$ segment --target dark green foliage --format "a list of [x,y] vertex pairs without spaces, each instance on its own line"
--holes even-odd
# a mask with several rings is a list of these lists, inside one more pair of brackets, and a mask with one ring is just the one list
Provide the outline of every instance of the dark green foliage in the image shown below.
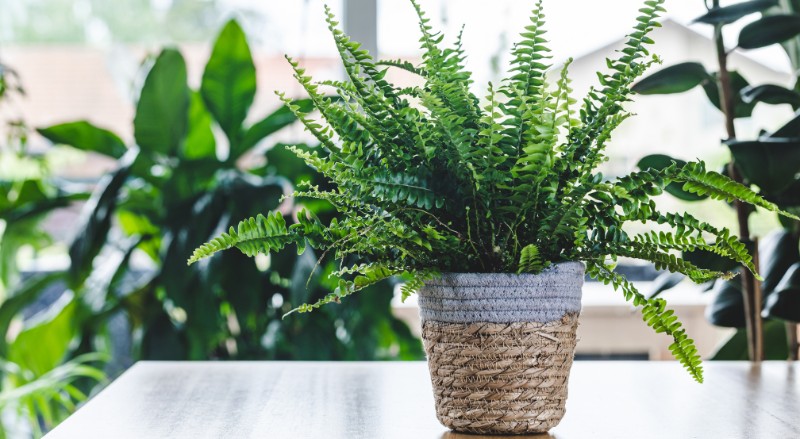
[[[328,201],[308,201],[319,217],[303,215],[303,205],[284,197],[303,182],[327,192],[330,183],[281,145],[267,150],[265,167],[245,168],[241,156],[260,154],[258,145],[272,134],[298,120],[286,105],[250,124],[245,123],[255,91],[255,73],[247,41],[237,23],[229,22],[219,35],[197,91],[186,84],[184,60],[180,52],[167,48],[157,57],[144,82],[134,121],[136,145],[122,146],[117,169],[97,184],[93,195],[84,208],[84,217],[76,239],[70,248],[71,264],[69,282],[80,304],[94,304],[80,309],[79,350],[108,349],[108,318],[121,316],[128,321],[135,343],[131,358],[161,360],[254,359],[334,360],[421,359],[421,344],[390,311],[392,284],[388,281],[371,286],[371,294],[359,295],[353,308],[327,308],[314,319],[280,320],[293,303],[316,302],[340,286],[327,276],[338,268],[330,256],[307,249],[304,254],[288,253],[254,261],[239,253],[227,253],[222,257],[189,267],[184,262],[193,249],[227,229],[230,224],[256,215],[262,209],[274,209],[277,213],[244,222],[207,248],[219,250],[234,239],[248,255],[277,250],[291,242],[306,250],[306,240],[289,234],[289,230],[302,230],[316,249],[319,241],[314,239],[337,215]],[[53,141],[117,158],[120,149],[114,134],[83,121],[38,130]],[[311,100],[287,101],[295,111],[312,111]],[[296,149],[328,159],[319,147],[296,145]],[[285,217],[278,213],[299,212],[299,218]],[[214,131],[226,134],[215,140]]]
[[[594,169],[606,159],[604,149],[614,128],[630,115],[623,108],[635,79],[654,61],[645,47],[653,42],[647,36],[657,23],[662,1],[648,1],[618,58],[606,61],[611,73],[599,75],[600,86],[591,90],[578,109],[571,97],[566,65],[551,88],[547,76],[549,52],[545,44],[541,4],[537,8],[513,50],[510,77],[490,89],[483,104],[470,90],[471,76],[464,68],[459,36],[453,49],[442,47],[443,35],[433,31],[417,3],[411,1],[419,14],[423,54],[421,66],[384,62],[418,73],[426,83],[413,91],[414,101],[407,99],[404,92],[384,79],[386,71],[336,27],[337,23],[328,10],[329,26],[349,77],[348,83],[316,83],[291,59],[296,76],[321,114],[319,121],[290,103],[289,107],[324,146],[326,155],[298,150],[298,155],[333,182],[331,190],[310,189],[295,195],[329,200],[345,218],[312,227],[290,227],[287,233],[343,260],[355,255],[362,262],[337,272],[341,277],[337,291],[316,302],[295,308],[302,313],[339,300],[365,286],[393,275],[413,275],[406,294],[436,272],[537,272],[552,263],[577,260],[587,262],[589,274],[623,289],[625,296],[641,309],[648,325],[673,337],[672,351],[696,379],[703,380],[697,351],[662,299],[645,299],[623,277],[606,269],[605,260],[622,256],[652,261],[660,268],[682,273],[699,282],[732,275],[699,268],[673,255],[674,251],[701,248],[753,267],[745,248],[729,233],[685,215],[659,213],[652,199],[672,183],[681,183],[686,191],[723,200],[741,199],[775,211],[775,207],[745,187],[693,163],[643,171],[608,182]],[[249,254],[253,249],[252,237],[227,234],[194,252],[190,263],[232,245]],[[670,232],[629,236],[624,227],[631,220],[668,226]],[[331,85],[344,100],[335,102],[322,96],[320,89]],[[267,240],[284,233],[265,230],[260,236]],[[278,249],[270,243],[257,243],[262,250]],[[706,245],[704,235],[714,236],[715,242]],[[250,219],[239,226],[251,229]]]

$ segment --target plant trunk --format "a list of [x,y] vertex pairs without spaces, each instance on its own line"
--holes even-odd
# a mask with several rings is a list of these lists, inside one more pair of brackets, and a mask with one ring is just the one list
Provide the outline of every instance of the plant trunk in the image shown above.
[[[760,285],[752,274],[746,267],[741,267],[742,290],[748,343],[748,353],[751,361],[759,361],[763,359],[763,323],[761,317]],[[735,103],[730,75],[727,66],[727,54],[724,43],[721,25],[716,25],[715,30],[715,40],[719,66],[718,83],[720,102],[725,118],[725,125],[728,141],[737,138],[734,124],[735,114]],[[748,219],[750,211],[746,204],[737,200],[735,206],[738,222],[740,239],[746,241],[750,239]],[[728,169],[729,177],[741,184],[742,178],[732,156]],[[756,242],[753,248],[753,258],[758,268],[758,246]],[[719,0],[714,0],[714,6],[719,7]]]
[[791,361],[798,361],[800,354],[800,342],[798,342],[798,324],[793,322],[786,322],[787,338],[789,349],[789,355],[788,359]]

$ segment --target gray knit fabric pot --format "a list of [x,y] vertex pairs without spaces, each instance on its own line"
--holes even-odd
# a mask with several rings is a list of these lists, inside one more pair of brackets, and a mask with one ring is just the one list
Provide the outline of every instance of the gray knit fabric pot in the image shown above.
[[429,282],[419,292],[420,313],[423,327],[422,335],[433,385],[437,416],[442,424],[456,431],[486,434],[525,434],[549,431],[563,418],[567,392],[567,383],[574,353],[585,265],[579,262],[568,262],[553,265],[538,275],[447,273]]

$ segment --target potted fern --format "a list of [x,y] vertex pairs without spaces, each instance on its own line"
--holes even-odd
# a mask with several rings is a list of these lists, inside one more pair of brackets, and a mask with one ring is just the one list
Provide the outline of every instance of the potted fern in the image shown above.
[[[640,308],[647,325],[674,338],[671,351],[696,380],[702,381],[702,364],[691,339],[661,298],[648,299],[611,266],[618,257],[642,259],[700,282],[733,275],[699,268],[673,255],[678,250],[705,249],[755,269],[744,245],[726,229],[720,229],[682,213],[659,213],[652,198],[672,182],[681,182],[686,190],[724,200],[738,199],[772,211],[779,210],[744,186],[705,168],[703,163],[673,164],[661,170],[649,169],[609,181],[596,171],[612,131],[631,114],[622,109],[634,80],[658,58],[647,56],[648,33],[656,26],[663,0],[648,0],[619,58],[607,61],[611,72],[600,76],[600,86],[590,91],[576,114],[565,65],[552,85],[545,74],[549,67],[540,2],[513,50],[510,76],[497,87],[490,85],[485,101],[472,94],[470,73],[464,69],[460,34],[453,48],[442,48],[442,35],[434,31],[415,0],[411,2],[419,15],[423,56],[420,66],[400,61],[376,61],[338,29],[334,16],[326,9],[328,23],[349,79],[315,83],[293,59],[286,57],[322,118],[316,119],[279,94],[322,147],[315,152],[297,148],[293,151],[330,180],[333,190],[307,185],[293,195],[329,201],[343,216],[324,225],[312,212],[301,210],[289,225],[278,211],[244,221],[196,250],[188,263],[234,247],[249,255],[277,252],[292,244],[302,253],[309,247],[342,260],[337,290],[317,302],[301,305],[289,312],[309,312],[392,276],[405,276],[404,297],[418,291],[423,330],[439,420],[453,430],[478,433],[526,433],[547,431],[562,419],[585,273],[622,291],[626,299]],[[384,79],[388,67],[411,71],[425,80],[423,86],[400,88]],[[636,221],[660,225],[663,231],[632,235],[625,231],[625,224]],[[342,99],[325,98],[326,87],[332,87]]]

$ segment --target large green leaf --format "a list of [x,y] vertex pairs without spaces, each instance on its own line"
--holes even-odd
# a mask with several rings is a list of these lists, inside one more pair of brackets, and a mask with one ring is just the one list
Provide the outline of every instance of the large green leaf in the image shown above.
[[778,193],[793,183],[800,167],[800,139],[787,139],[766,138],[755,141],[729,141],[727,144],[735,160],[736,165],[745,180],[760,187],[764,191],[769,194]]
[[[247,151],[258,144],[262,139],[295,122],[297,118],[288,107],[284,105],[255,124],[248,128],[239,146],[238,153],[239,155]],[[300,111],[305,112],[310,112],[314,109],[312,99],[300,99],[292,102],[293,105],[297,105]]]
[[[751,117],[755,102],[745,103],[741,97],[741,91],[749,86],[748,82],[741,74],[733,70],[730,74],[731,85],[733,93],[734,107],[734,114],[735,118]],[[702,86],[708,98],[714,106],[722,111],[717,80],[718,73],[713,74],[714,79],[703,83]]]
[[242,124],[253,101],[256,90],[256,81],[255,68],[244,32],[235,20],[231,20],[225,26],[218,37],[204,72],[201,84],[200,91],[208,109],[227,136],[231,145],[231,155],[235,157],[242,152],[239,146],[240,137],[242,133]]
[[788,14],[765,16],[747,25],[741,30],[739,35],[738,46],[745,49],[752,49],[759,48],[783,42],[792,38],[800,34],[800,15]]
[[795,262],[785,273],[783,277],[772,293],[767,299],[762,315],[766,318],[774,318],[794,322],[800,322],[800,262]]
[[34,374],[40,376],[57,366],[64,358],[68,351],[71,343],[75,337],[78,323],[75,316],[79,303],[71,291],[67,291],[47,309],[34,317],[25,324],[24,328],[8,346],[8,360],[24,366]]
[[705,315],[708,321],[716,326],[736,328],[742,328],[746,326],[745,318],[741,279],[737,277],[730,280],[717,280],[712,290],[713,300],[706,309]]
[[188,121],[188,131],[184,142],[182,146],[182,156],[188,159],[213,158],[216,154],[216,144],[212,128],[212,119],[205,107],[201,96],[196,92],[191,92]]
[[633,85],[632,90],[637,93],[645,95],[654,94],[668,94],[685,92],[699,85],[712,79],[712,78],[703,66],[703,65],[697,62],[686,62],[662,69],[644,78],[637,83]]
[[[763,11],[762,15],[764,16],[790,14],[796,14],[800,13],[800,2],[797,0],[779,0],[778,5]],[[782,47],[787,54],[789,58],[794,71],[800,71],[800,38],[794,37],[781,43]],[[795,84],[796,89],[800,84]]]
[[717,7],[709,9],[707,13],[695,19],[695,22],[710,24],[728,24],[736,21],[743,17],[754,13],[759,12],[776,5],[776,0],[753,0],[722,7]]
[[69,253],[71,261],[70,270],[70,285],[76,289],[89,275],[93,268],[93,261],[105,243],[109,232],[119,193],[130,173],[132,165],[136,160],[138,153],[135,149],[130,149],[120,161],[120,166],[117,170],[101,179],[91,197],[84,207],[82,217],[80,221],[81,226],[69,249]]
[[800,94],[792,90],[773,84],[766,84],[758,86],[749,86],[741,90],[741,96],[744,103],[750,103],[761,102],[774,105],[784,104],[788,104],[796,109],[800,104]]
[[760,273],[764,279],[761,284],[763,296],[765,299],[772,294],[777,286],[785,276],[786,273],[792,265],[800,261],[800,250],[797,237],[785,229],[778,229],[769,233],[759,241],[759,269]]
[[6,356],[6,346],[9,326],[11,322],[23,309],[31,304],[52,284],[64,278],[64,272],[51,272],[32,277],[16,287],[0,305],[0,357]]
[[143,151],[160,153],[166,155],[170,155],[176,153],[187,131],[189,102],[189,90],[187,84],[186,66],[182,56],[176,49],[164,49],[158,57],[146,78],[138,101],[134,123],[134,135],[137,143]]
[[52,142],[58,144],[65,144],[81,150],[96,152],[114,158],[119,158],[125,153],[127,148],[122,140],[115,134],[108,130],[96,126],[87,121],[77,121],[36,129],[40,134]]
[[[651,168],[661,170],[675,163],[679,166],[686,165],[685,161],[662,154],[653,154],[644,157],[637,162],[637,167],[643,170]],[[672,182],[665,189],[667,192],[679,199],[686,201],[697,201],[707,199],[707,195],[698,195],[692,192],[683,190],[683,184]]]

